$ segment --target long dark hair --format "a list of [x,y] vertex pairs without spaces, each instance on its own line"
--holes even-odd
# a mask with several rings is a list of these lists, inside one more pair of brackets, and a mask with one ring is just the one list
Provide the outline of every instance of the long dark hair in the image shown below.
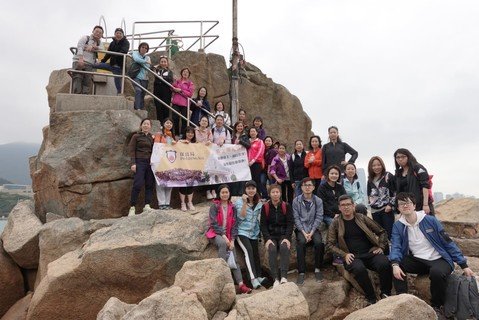
[[408,149],[402,148],[398,148],[394,153],[394,159],[396,171],[397,174],[401,168],[397,162],[396,158],[397,154],[402,154],[406,156],[407,156],[408,160],[407,162],[407,166],[412,169],[412,167],[418,163],[416,159]]
[[226,184],[221,184],[218,188],[217,190],[216,197],[215,199],[221,201],[220,192],[221,190],[225,188],[228,189],[229,193],[229,196],[228,200],[230,203],[232,195],[231,192],[230,187]]
[[206,87],[202,86],[203,87],[200,87],[197,91],[196,99],[200,99],[199,93],[201,89],[205,89],[206,93],[204,97],[201,99],[207,100],[207,97],[208,91]]
[[372,181],[371,182],[374,180],[375,174],[372,168],[373,162],[377,159],[380,163],[382,167],[382,170],[380,176],[384,176],[386,172],[386,170],[384,162],[379,156],[374,156],[369,160],[368,167],[368,181]]
[[[254,209],[259,202],[260,200],[260,196],[258,192],[258,189],[255,185],[256,191],[256,192],[254,196],[253,197],[253,211]],[[250,186],[245,186],[244,190],[244,194],[246,194],[246,188]],[[249,198],[246,200],[249,201]]]

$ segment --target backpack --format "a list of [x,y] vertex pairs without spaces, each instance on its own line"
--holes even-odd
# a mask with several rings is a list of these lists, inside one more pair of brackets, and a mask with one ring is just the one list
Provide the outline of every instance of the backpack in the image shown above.
[[478,286],[475,277],[467,277],[463,275],[451,274],[448,278],[444,308],[444,312],[446,317],[460,320],[465,319],[477,319],[479,316],[479,311]]
[[127,74],[131,79],[135,79],[139,73],[142,67],[143,66],[136,62],[132,62],[128,71]]
[[[270,201],[267,201],[263,206],[265,210],[265,213],[267,219],[269,217],[270,209]],[[281,210],[284,216],[285,214],[286,216],[287,210],[286,202],[282,201],[281,204]]]

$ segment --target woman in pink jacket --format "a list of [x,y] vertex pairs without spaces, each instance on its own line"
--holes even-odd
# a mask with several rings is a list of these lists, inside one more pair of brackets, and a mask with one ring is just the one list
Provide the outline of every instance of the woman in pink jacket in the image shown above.
[[265,187],[261,182],[261,174],[264,167],[264,155],[265,147],[264,143],[258,136],[258,130],[254,127],[250,127],[248,132],[250,139],[251,146],[248,150],[248,159],[252,178],[256,183],[259,189],[261,195],[263,199],[267,199],[267,191]]
[[[173,83],[173,90],[172,105],[174,109],[185,117],[189,118],[190,115],[187,115],[187,107],[189,103],[189,98],[191,98],[195,89],[194,83],[189,79],[191,73],[189,68],[183,68],[180,73],[182,77]],[[172,114],[173,122],[174,127],[177,128],[180,136],[184,136],[184,131],[187,125],[186,121],[177,114],[173,112]]]

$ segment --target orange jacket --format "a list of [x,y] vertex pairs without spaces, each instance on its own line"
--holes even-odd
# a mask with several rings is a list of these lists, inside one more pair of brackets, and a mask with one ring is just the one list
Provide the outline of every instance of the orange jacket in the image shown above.
[[[310,151],[307,154],[305,158],[304,166],[308,169],[308,174],[310,178],[315,179],[321,179],[323,175],[322,166],[322,152],[321,148],[318,148],[316,152]],[[308,162],[309,161],[313,155],[314,159],[313,163]]]

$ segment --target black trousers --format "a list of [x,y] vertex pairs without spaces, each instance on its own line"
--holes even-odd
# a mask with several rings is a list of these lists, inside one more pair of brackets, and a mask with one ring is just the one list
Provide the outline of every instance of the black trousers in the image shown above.
[[395,221],[394,211],[392,209],[391,211],[387,213],[384,210],[386,209],[382,209],[382,210],[372,213],[373,220],[379,224],[380,226],[386,230],[389,240],[391,239],[392,229],[393,229],[393,225]]
[[251,239],[245,236],[239,235],[237,239],[237,243],[243,252],[245,257],[245,261],[251,281],[256,278],[261,277],[261,268],[259,252],[258,247],[258,239]]
[[261,164],[257,162],[254,163],[254,164],[250,166],[251,175],[253,180],[254,180],[257,185],[258,190],[261,195],[262,199],[266,199],[268,195],[268,193],[265,185],[261,184],[261,174],[263,169],[262,168]]
[[145,204],[150,204],[151,202],[154,186],[155,182],[149,159],[141,159],[137,158],[136,161],[136,173],[135,171],[133,186],[131,194],[130,205],[132,206],[136,206],[139,194],[144,185],[145,187]]
[[313,233],[312,240],[306,244],[306,239],[301,231],[296,230],[296,242],[298,270],[298,273],[306,273],[306,250],[307,246],[313,246],[314,250],[314,257],[315,265],[314,263],[315,268],[320,268],[323,262],[323,258],[325,249],[320,232],[317,230]]
[[[174,129],[176,134],[181,136],[184,137],[185,131],[187,125],[187,121],[174,112],[172,112],[173,129]],[[172,105],[173,109],[178,112],[185,117],[189,118],[189,116],[187,116],[187,108],[188,107],[184,106]]]
[[[446,289],[447,287],[447,279],[453,270],[448,262],[442,258],[431,261],[417,258],[409,254],[408,256],[404,257],[400,264],[401,269],[406,273],[412,273],[422,275],[429,274],[431,298],[431,305],[434,307],[439,307],[444,305]],[[407,285],[407,280],[403,281],[394,278],[394,282],[397,293],[407,293],[408,288]]]
[[376,295],[373,286],[369,277],[367,269],[375,271],[379,274],[381,292],[382,294],[391,295],[392,283],[392,270],[389,259],[383,254],[374,254],[370,253],[362,255],[362,257],[356,257],[351,264],[344,264],[346,270],[354,275],[355,279],[363,290],[368,300],[376,300]]
[[290,180],[286,180],[281,183],[281,190],[282,194],[281,196],[283,201],[287,202],[291,205],[294,197],[293,191],[292,184]]
[[278,280],[278,265],[277,261],[278,257],[278,250],[280,257],[280,276],[286,278],[289,267],[290,254],[290,250],[285,243],[281,243],[281,239],[271,238],[273,244],[268,245],[268,253],[269,263],[271,274],[274,280]]

